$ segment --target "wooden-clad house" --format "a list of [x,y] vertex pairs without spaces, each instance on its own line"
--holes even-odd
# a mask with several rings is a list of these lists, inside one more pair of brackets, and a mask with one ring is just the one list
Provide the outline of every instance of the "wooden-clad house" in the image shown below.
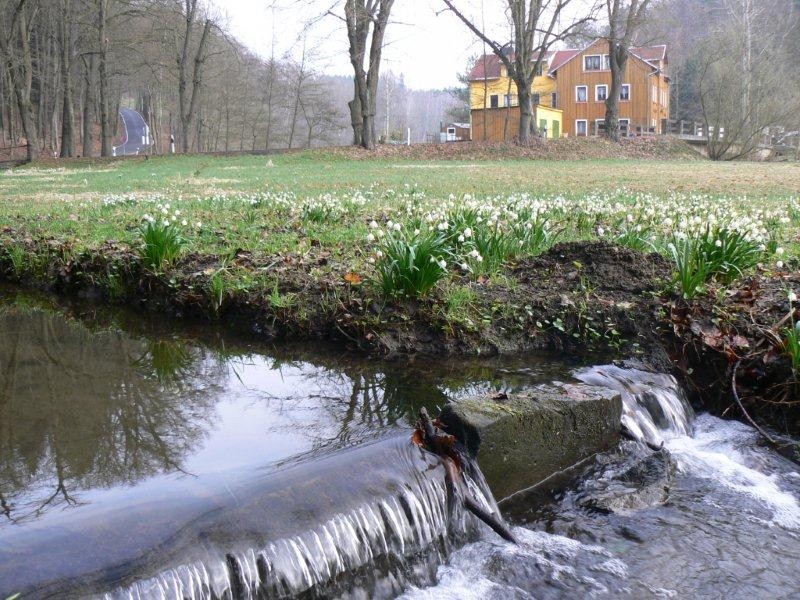
[[[608,41],[599,37],[583,49],[570,49],[547,52],[544,57],[541,72],[534,79],[532,86],[536,125],[549,137],[596,135],[602,133],[605,114],[605,101],[611,82],[611,73],[608,67]],[[663,120],[669,117],[669,83],[666,45],[632,48],[625,69],[619,103],[620,124],[623,135],[639,135],[659,132]],[[519,111],[515,84],[497,55],[486,55],[477,60],[470,74],[471,131],[473,140],[509,140],[515,136],[519,120]]]

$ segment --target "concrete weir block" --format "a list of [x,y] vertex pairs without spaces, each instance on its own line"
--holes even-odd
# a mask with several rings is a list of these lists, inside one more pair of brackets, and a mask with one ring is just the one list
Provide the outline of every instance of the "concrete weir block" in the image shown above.
[[454,434],[477,460],[497,500],[533,486],[595,454],[616,446],[619,441],[622,407],[620,395],[615,391],[583,384],[553,383],[516,395],[500,395],[466,398],[446,404],[440,417],[448,433]]

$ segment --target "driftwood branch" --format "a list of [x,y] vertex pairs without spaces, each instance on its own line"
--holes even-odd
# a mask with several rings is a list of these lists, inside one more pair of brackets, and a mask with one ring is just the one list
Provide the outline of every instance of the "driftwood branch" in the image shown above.
[[445,468],[448,489],[460,496],[466,509],[483,522],[505,540],[514,543],[518,543],[509,529],[497,516],[488,511],[474,498],[466,485],[462,474],[461,465],[463,458],[456,446],[456,440],[454,436],[442,432],[431,420],[424,406],[420,411],[419,419],[415,433],[415,442],[438,456],[442,461]]

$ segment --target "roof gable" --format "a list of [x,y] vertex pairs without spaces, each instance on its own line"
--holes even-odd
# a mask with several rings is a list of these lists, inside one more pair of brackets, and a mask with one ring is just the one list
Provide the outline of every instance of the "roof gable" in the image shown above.
[[[629,54],[646,64],[649,68],[658,70],[659,66],[653,63],[666,59],[666,45],[633,47],[629,50]],[[582,49],[565,51],[572,54],[562,62],[554,61],[548,73],[552,74],[578,56],[583,55],[590,51],[597,45],[601,43],[607,43],[606,38],[597,38]]]

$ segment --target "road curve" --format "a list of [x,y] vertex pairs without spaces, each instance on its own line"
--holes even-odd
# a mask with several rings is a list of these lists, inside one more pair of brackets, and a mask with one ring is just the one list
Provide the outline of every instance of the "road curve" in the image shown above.
[[124,132],[122,144],[113,148],[113,156],[137,155],[144,152],[152,143],[149,128],[141,114],[133,109],[125,108],[120,108],[119,113],[122,119]]

